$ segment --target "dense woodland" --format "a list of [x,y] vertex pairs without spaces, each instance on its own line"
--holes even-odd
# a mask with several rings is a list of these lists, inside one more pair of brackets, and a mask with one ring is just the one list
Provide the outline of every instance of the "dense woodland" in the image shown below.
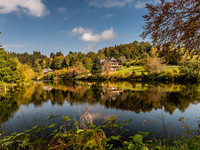
[[139,42],[135,41],[135,42],[128,44],[121,45],[117,46],[100,49],[97,53],[93,52],[88,52],[87,54],[80,52],[69,52],[69,54],[65,56],[60,52],[54,53],[52,52],[49,57],[43,55],[39,52],[33,52],[33,54],[24,53],[22,54],[11,52],[13,53],[8,53],[12,56],[18,58],[19,61],[23,64],[27,64],[33,68],[37,72],[45,68],[50,68],[54,70],[57,70],[65,68],[69,68],[77,65],[77,63],[82,63],[83,67],[85,67],[87,70],[92,71],[92,68],[94,63],[97,59],[100,60],[100,59],[113,57],[117,59],[122,64],[129,61],[134,60],[139,57],[145,52],[150,52],[151,48],[152,47],[150,43],[146,42]]
[[[84,77],[90,75],[100,75],[103,73],[102,68],[100,61],[101,59],[114,57],[118,60],[119,64],[124,66],[124,68],[128,68],[132,66],[143,66],[145,70],[149,73],[161,73],[163,66],[174,65],[182,66],[182,73],[188,74],[190,76],[192,75],[198,78],[199,74],[200,55],[198,51],[187,50],[183,47],[180,46],[176,48],[170,43],[168,43],[163,46],[159,46],[153,47],[150,43],[146,42],[141,42],[135,41],[132,43],[126,44],[122,44],[117,46],[100,49],[97,53],[93,52],[84,53],[80,52],[69,52],[69,54],[65,56],[61,52],[51,53],[49,57],[45,55],[41,54],[41,52],[34,51],[32,54],[24,53],[21,54],[12,52],[6,53],[2,47],[0,53],[1,60],[0,77],[1,81],[8,82],[13,82],[17,83],[30,80],[31,79],[70,79],[78,77]],[[45,68],[50,68],[55,71],[44,76],[43,70]]]

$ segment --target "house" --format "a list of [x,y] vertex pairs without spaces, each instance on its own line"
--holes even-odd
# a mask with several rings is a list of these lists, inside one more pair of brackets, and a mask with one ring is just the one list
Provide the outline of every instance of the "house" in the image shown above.
[[102,66],[102,70],[104,71],[108,71],[106,72],[111,71],[115,71],[120,68],[123,68],[123,66],[118,64],[120,63],[116,60],[118,59],[116,59],[112,57],[113,58],[101,59],[100,62]]
[[45,68],[44,70],[43,68],[43,73],[46,74],[52,72],[53,72],[53,70],[49,68]]

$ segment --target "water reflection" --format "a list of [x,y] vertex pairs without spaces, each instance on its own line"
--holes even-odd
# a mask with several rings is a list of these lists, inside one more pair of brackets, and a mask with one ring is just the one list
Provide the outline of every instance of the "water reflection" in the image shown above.
[[113,108],[118,110],[122,110],[131,111],[138,113],[143,112],[149,112],[155,109],[155,110],[164,108],[165,112],[169,112],[171,115],[177,109],[183,112],[192,104],[198,104],[200,101],[200,86],[196,85],[177,85],[173,84],[169,85],[150,85],[138,83],[120,82],[111,83],[111,82],[98,83],[78,82],[74,83],[70,82],[65,83],[53,82],[37,82],[37,83],[27,86],[22,87],[6,94],[1,94],[0,99],[0,123],[6,122],[18,109],[22,104],[26,105],[33,104],[37,107],[50,100],[52,105],[63,105],[65,101],[69,102],[71,105],[88,103],[91,104],[99,104],[107,108]]

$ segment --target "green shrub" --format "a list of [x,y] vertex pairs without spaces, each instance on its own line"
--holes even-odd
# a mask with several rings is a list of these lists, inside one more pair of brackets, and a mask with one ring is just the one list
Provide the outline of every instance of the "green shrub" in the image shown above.
[[[161,140],[149,136],[149,133],[144,132],[140,132],[134,135],[124,138],[126,137],[122,136],[130,130],[126,128],[129,126],[131,120],[127,120],[123,122],[116,122],[116,116],[113,116],[109,119],[103,122],[102,125],[97,126],[91,123],[85,123],[84,128],[80,129],[81,123],[75,121],[75,125],[73,129],[70,125],[71,118],[70,120],[68,116],[52,116],[47,117],[48,120],[53,120],[60,117],[62,125],[58,129],[55,122],[49,125],[41,126],[38,125],[29,130],[25,131],[21,133],[14,133],[9,136],[3,136],[0,133],[0,149],[5,150],[22,150],[45,149],[54,150],[75,149],[79,150],[94,149],[104,150],[108,149],[125,150],[165,150],[163,149],[172,150],[200,150],[200,137],[199,128],[200,130],[199,118],[197,118],[197,122],[199,127],[197,130],[198,134],[194,134],[196,131],[192,131],[186,128],[186,132],[183,136],[173,139],[168,138]],[[51,128],[49,138],[43,139],[39,136],[44,132],[49,131]],[[110,136],[106,137],[104,130],[110,131]],[[185,125],[183,118],[179,118],[179,121]],[[193,135],[189,138],[187,138],[186,134]]]
[[190,62],[185,62],[181,64],[180,69],[180,73],[181,73],[185,74],[183,76],[184,81],[195,82],[197,82],[199,77],[200,69],[200,68],[199,64]]

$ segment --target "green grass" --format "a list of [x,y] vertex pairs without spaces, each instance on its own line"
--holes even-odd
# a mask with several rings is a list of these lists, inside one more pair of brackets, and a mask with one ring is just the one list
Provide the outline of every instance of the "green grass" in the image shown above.
[[175,70],[178,74],[180,71],[179,67],[180,68],[181,67],[177,66],[165,66],[164,71],[167,72],[175,72]]
[[[122,73],[131,72],[135,71],[136,76],[141,76],[143,71],[146,75],[147,73],[147,72],[144,68],[143,66],[131,66],[131,67],[119,70],[119,71],[116,72],[118,73]],[[163,71],[167,73],[169,72],[170,73],[175,72],[179,73],[180,72],[179,67],[180,66],[165,66]]]
[[116,72],[121,73],[131,72],[135,71],[135,73],[137,76],[141,76],[142,74],[142,72],[147,73],[143,67],[144,66],[131,66],[131,67],[119,70],[119,71]]

